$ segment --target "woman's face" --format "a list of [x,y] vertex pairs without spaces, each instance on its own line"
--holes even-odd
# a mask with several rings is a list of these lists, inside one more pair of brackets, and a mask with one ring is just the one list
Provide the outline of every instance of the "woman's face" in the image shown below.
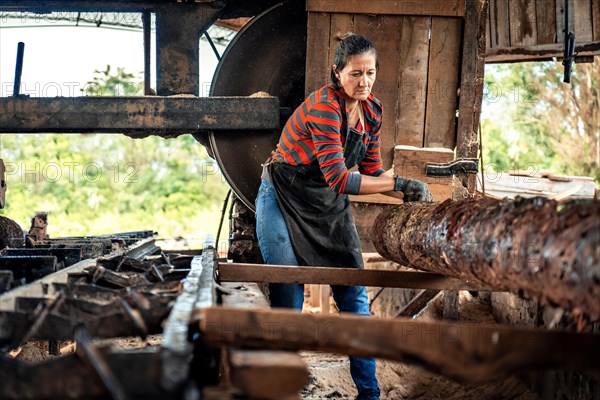
[[366,100],[371,92],[374,83],[376,79],[376,60],[374,52],[364,52],[350,57],[345,67],[340,71],[336,70],[335,74],[338,79],[343,90],[349,98],[357,100]]

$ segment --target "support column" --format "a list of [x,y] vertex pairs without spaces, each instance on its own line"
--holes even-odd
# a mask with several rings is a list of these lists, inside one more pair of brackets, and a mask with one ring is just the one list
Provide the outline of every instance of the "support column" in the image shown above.
[[157,56],[157,95],[164,96],[179,94],[190,94],[198,96],[200,87],[199,78],[199,43],[200,37],[204,32],[218,17],[224,6],[223,2],[212,2],[208,3],[194,3],[178,4],[175,8],[171,5],[156,6],[156,34]]

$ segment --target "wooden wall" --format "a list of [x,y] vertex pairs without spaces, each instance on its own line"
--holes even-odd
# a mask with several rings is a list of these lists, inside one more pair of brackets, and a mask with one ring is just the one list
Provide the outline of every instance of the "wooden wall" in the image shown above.
[[[378,50],[380,68],[373,91],[384,105],[381,152],[385,169],[389,169],[394,162],[396,173],[400,164],[406,164],[407,160],[394,159],[396,146],[413,146],[417,148],[446,148],[452,159],[454,148],[458,157],[475,157],[478,146],[476,134],[481,103],[487,0],[376,0],[370,1],[348,0],[307,0],[308,19],[306,81],[306,95],[330,81],[330,72],[339,36],[349,31],[363,34],[373,41]],[[365,252],[374,251],[370,238],[373,218],[389,205],[386,195],[352,197],[354,218]],[[450,197],[452,190],[446,190],[438,200]],[[420,157],[421,151],[413,151]]]
[[[524,61],[557,57],[562,57],[562,49],[564,38],[565,0],[490,0],[486,49],[486,62]],[[576,37],[576,52],[580,56],[586,56],[600,54],[600,0],[570,0],[570,27]]]
[[329,74],[339,36],[349,31],[363,34],[373,41],[378,50],[380,68],[373,92],[384,104],[384,120],[382,130],[382,153],[385,168],[391,167],[395,145],[409,145],[419,147],[435,147],[454,148],[456,141],[456,125],[457,93],[459,82],[462,18],[413,15],[376,15],[341,13],[309,12],[308,19],[306,95],[329,82]]

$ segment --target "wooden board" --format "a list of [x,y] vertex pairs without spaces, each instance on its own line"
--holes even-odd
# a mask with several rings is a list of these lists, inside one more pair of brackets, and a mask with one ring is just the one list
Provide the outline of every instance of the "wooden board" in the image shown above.
[[349,195],[349,199],[353,202],[373,203],[380,204],[388,204],[392,205],[397,204],[401,204],[404,202],[397,198],[381,194],[370,194],[368,195]]
[[535,5],[535,0],[510,0],[509,5],[509,14],[510,24],[511,46],[516,46],[533,45],[537,44],[537,31]]
[[489,18],[491,25],[489,31],[492,37],[490,38],[491,48],[501,47],[501,48],[510,46],[510,34],[509,13],[508,0],[492,0],[490,4],[490,18]]
[[219,263],[218,274],[221,282],[259,282],[282,283],[294,283],[328,285],[364,286],[381,287],[451,290],[483,290],[493,291],[494,289],[487,285],[476,282],[471,282],[458,278],[426,272],[398,271],[390,270],[362,270],[354,268],[343,268],[310,266],[306,267],[275,265],[232,263]]
[[409,146],[396,146],[394,158],[394,173],[402,177],[420,180],[428,184],[435,201],[441,201],[452,198],[452,177],[430,177],[425,174],[427,163],[446,163],[454,160],[454,153],[452,150],[443,148],[420,148]]
[[394,144],[399,144],[423,147],[425,119],[429,49],[429,34],[431,18],[427,17],[404,17],[400,47],[403,51],[398,73],[400,77],[400,89],[398,107],[395,111],[396,119],[397,133]]
[[314,12],[348,13],[382,15],[380,14],[405,15],[424,15],[460,17],[464,15],[464,4],[463,0],[429,0],[425,1],[403,0],[371,0],[367,1],[361,0],[307,0],[306,5],[307,11]]
[[[563,54],[563,43],[558,44],[553,44],[507,48],[494,48],[486,50],[485,63],[491,63],[542,60],[548,60],[554,57],[562,60]],[[579,56],[589,56],[600,55],[600,41],[595,42],[590,42],[582,44],[576,44],[575,49],[575,53]]]
[[461,37],[462,21],[458,19],[433,17],[431,24],[428,83],[424,143],[424,147],[433,147],[454,148],[456,136],[456,120],[459,65],[457,58],[461,48]]
[[[484,78],[485,42],[485,30],[487,1],[466,0],[466,13],[462,57],[461,80],[459,107],[459,123],[457,131],[457,145],[456,149],[458,158],[476,158],[479,146],[478,133],[479,118],[481,111]],[[474,179],[468,190],[475,191]]]
[[583,42],[593,41],[592,11],[592,1],[598,2],[598,0],[578,0],[573,3],[574,8],[571,8],[572,22],[572,29],[574,32],[576,37],[576,41]]
[[556,19],[556,0],[536,0],[536,18],[537,40],[537,44],[551,44],[557,42]]
[[330,23],[330,15],[325,13],[308,13],[307,42],[305,90],[305,95],[307,96],[328,82],[329,82],[329,69],[331,65],[329,61],[329,45]]
[[593,34],[593,40],[596,41],[600,41],[600,2],[598,1],[592,1],[592,12]]
[[392,162],[393,148],[396,144],[397,137],[396,133],[398,128],[395,124],[394,112],[398,109],[399,93],[399,85],[398,66],[401,62],[403,52],[400,43],[404,17],[390,15],[378,16],[356,15],[354,19],[356,32],[365,33],[378,49],[379,68],[373,91],[377,98],[383,103],[384,111],[381,135],[381,151],[384,169],[390,169]]

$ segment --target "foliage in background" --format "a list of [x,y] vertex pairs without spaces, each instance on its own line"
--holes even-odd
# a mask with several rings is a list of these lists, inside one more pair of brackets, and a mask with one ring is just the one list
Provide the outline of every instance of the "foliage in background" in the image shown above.
[[486,66],[486,87],[484,95],[484,114],[482,118],[484,162],[492,164],[499,172],[511,169],[526,169],[532,166],[539,170],[549,170],[557,174],[591,176],[600,183],[600,57],[596,57],[594,63],[574,64],[570,84],[563,83],[563,65],[555,62],[520,63]]
[[[15,220],[25,229],[29,228],[29,221],[36,211],[49,211],[49,233],[52,237],[103,234],[146,229],[155,230],[163,237],[182,236],[202,241],[210,234],[216,234],[222,203],[228,187],[216,163],[208,157],[205,149],[189,134],[173,139],[165,139],[153,136],[142,139],[133,139],[123,135],[67,134],[0,135],[0,155],[7,165],[7,204],[1,213]],[[120,70],[113,76],[108,69],[96,73],[96,87],[105,95],[112,95],[125,86],[118,81],[135,77]]]

